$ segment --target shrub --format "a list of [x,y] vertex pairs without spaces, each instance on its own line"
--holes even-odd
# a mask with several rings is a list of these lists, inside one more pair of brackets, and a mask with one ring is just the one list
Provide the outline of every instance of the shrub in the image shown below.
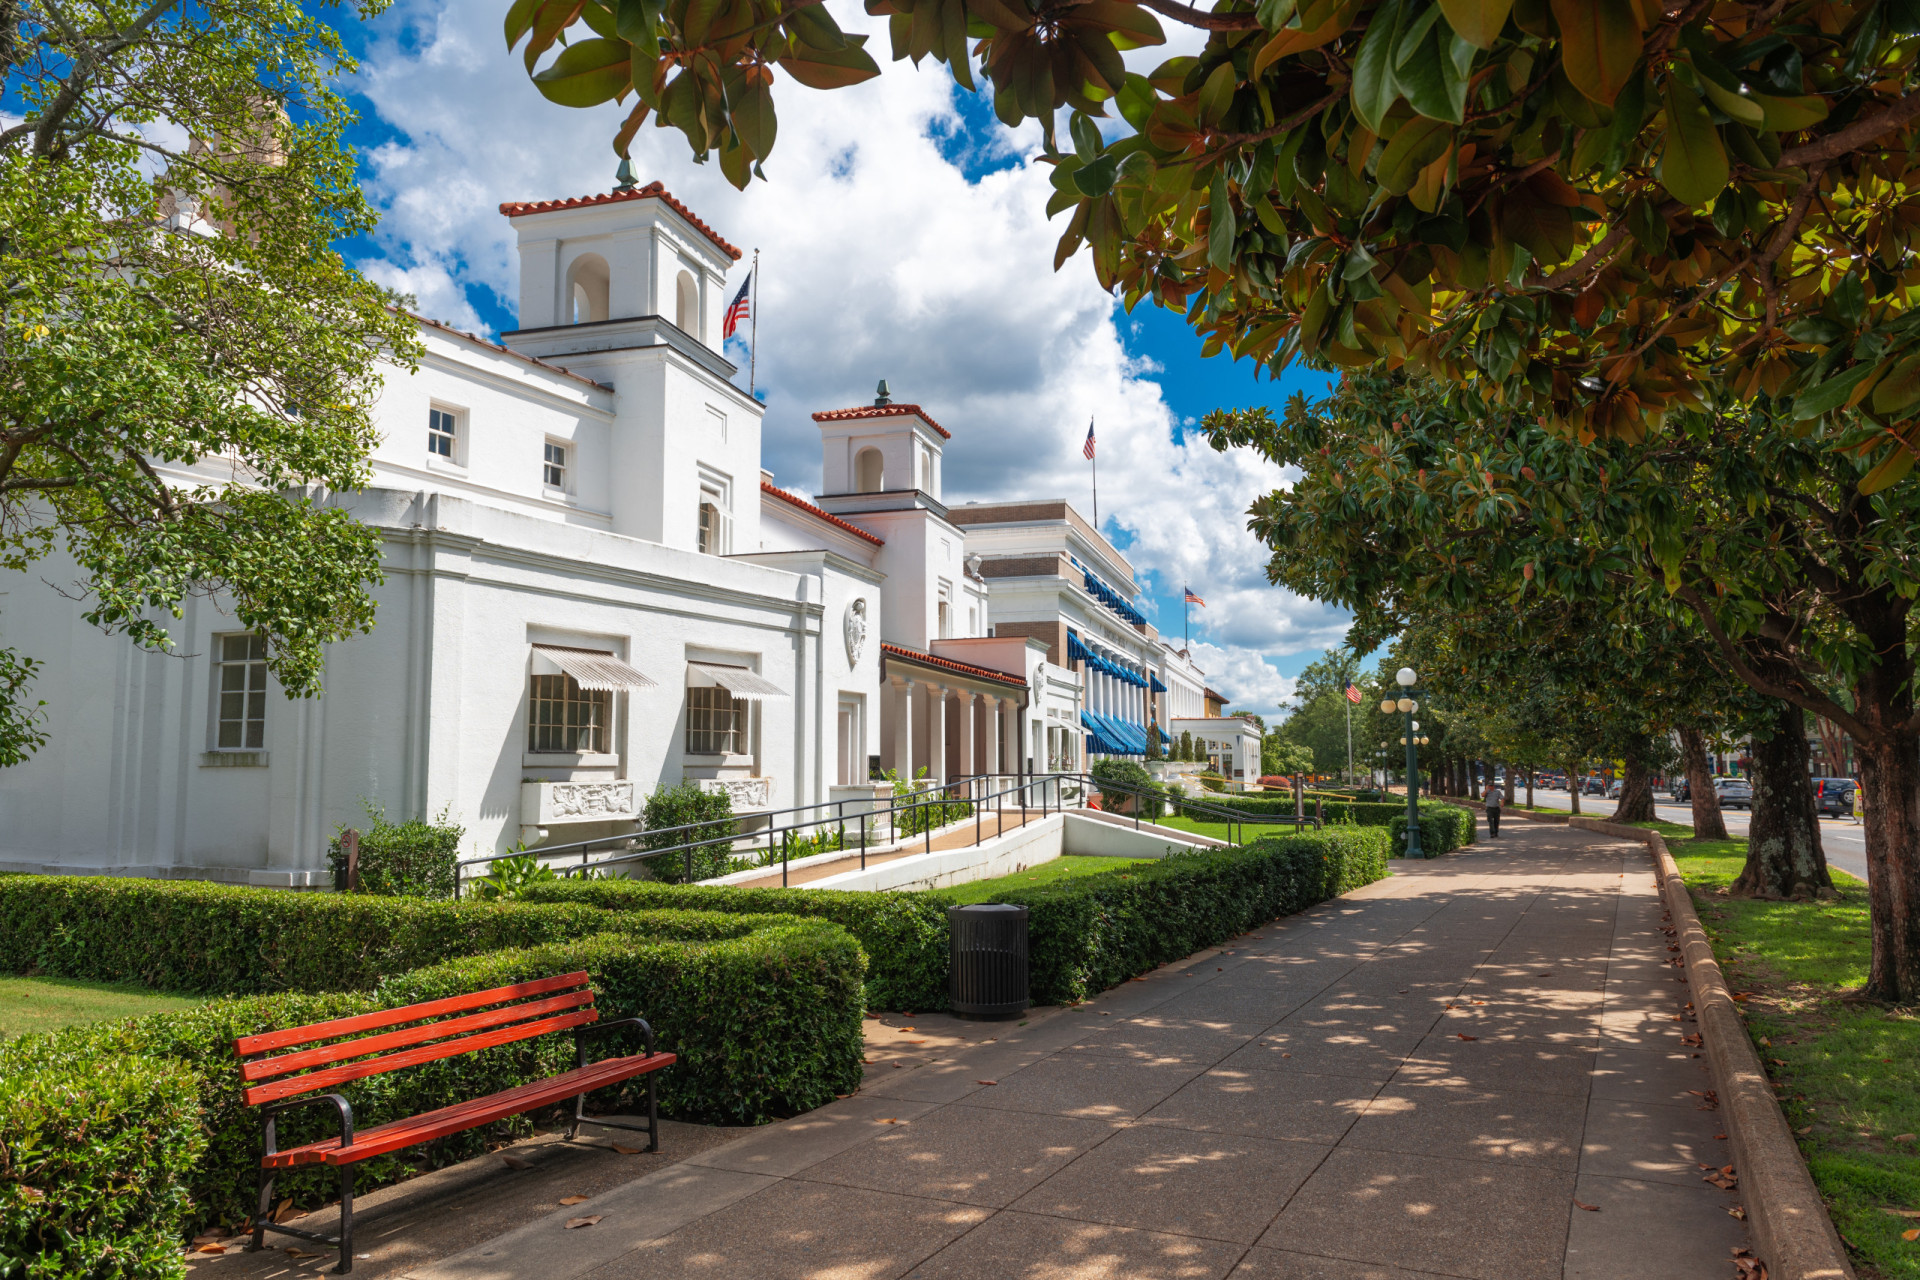
[[867,953],[866,1004],[873,1009],[928,1011],[947,1008],[948,929],[944,903],[916,893],[680,885],[613,879],[594,881],[565,880],[529,889],[529,901],[586,905],[621,912],[654,912],[667,907],[701,912],[770,913],[831,920],[852,935]]
[[[446,898],[453,897],[459,844],[465,828],[440,821],[431,824],[419,818],[396,824],[388,822],[382,811],[368,806],[369,827],[359,836],[358,878],[359,892],[376,895]],[[337,890],[347,888],[347,859],[340,840],[345,828],[337,830],[327,852]]]
[[[911,809],[900,807],[894,810],[892,823],[895,836],[905,837],[923,833],[972,816],[973,806],[969,801],[945,801],[922,804]],[[927,771],[923,766],[911,782],[899,777],[895,770],[886,770],[882,778],[891,783],[894,801],[897,806],[931,792],[929,788],[916,785],[926,779]]]
[[1211,772],[1204,772],[1198,776],[1202,785],[1208,792],[1224,792],[1228,781],[1224,775]]
[[536,854],[522,853],[515,856],[499,859],[491,864],[487,876],[474,882],[470,890],[477,900],[488,901],[503,899],[516,900],[524,896],[524,890],[531,884],[555,880],[557,876],[553,869],[540,861]]
[[0,1276],[37,1280],[71,1277],[136,1278],[182,1276],[181,1229],[189,1208],[188,1177],[205,1148],[195,1075],[181,1063],[137,1057],[101,1057],[31,1066],[0,1061],[0,1187]]
[[[1420,836],[1423,856],[1429,858],[1441,856],[1473,841],[1475,834],[1474,816],[1470,811],[1456,806],[1440,804],[1428,804],[1421,807]],[[1392,820],[1389,829],[1394,857],[1406,857],[1407,821],[1404,811]]]
[[[730,838],[737,833],[729,792],[704,790],[693,780],[675,785],[658,787],[645,801],[640,846],[646,849],[665,849],[697,840],[717,841],[683,853],[648,859],[645,864],[652,874],[669,883],[701,880],[724,874],[729,870],[732,847]],[[696,823],[712,823],[691,831],[670,830]]]
[[1350,828],[1298,836],[1269,836],[1243,847],[1181,854],[1119,870],[1001,894],[992,899],[1029,907],[1030,992],[1037,1003],[1076,1003],[1154,967],[1232,938],[1279,916],[1291,914],[1386,875],[1387,833],[1378,829]]
[[[1158,796],[1163,792],[1143,765],[1124,759],[1104,758],[1094,762],[1089,771],[1097,788],[1102,783],[1114,784],[1115,790],[1100,789],[1101,807],[1110,811],[1131,812],[1136,799],[1135,792],[1143,792],[1148,797]],[[1150,799],[1144,801],[1148,811],[1157,810],[1158,806]]]
[[[707,941],[670,942],[633,933],[600,935],[462,959],[396,976],[373,992],[257,995],[211,1001],[191,1009],[13,1039],[0,1046],[0,1082],[49,1070],[93,1070],[117,1060],[162,1059],[188,1072],[207,1146],[186,1176],[193,1204],[186,1225],[239,1227],[250,1217],[257,1179],[260,1131],[257,1110],[244,1104],[232,1043],[237,1037],[585,968],[607,1017],[643,1016],[656,1028],[658,1047],[686,1055],[659,1078],[664,1110],[688,1118],[753,1123],[827,1102],[859,1081],[862,957],[851,937],[826,922],[712,913],[667,912],[682,934],[707,935]],[[575,1064],[571,1037],[560,1035],[511,1044],[354,1081],[343,1087],[360,1130],[567,1070]],[[523,1116],[445,1139],[437,1159],[447,1164],[484,1152],[491,1143],[532,1132],[533,1117]],[[280,1173],[275,1195],[314,1205],[331,1197],[334,1171],[314,1166]],[[279,1118],[282,1147],[318,1140],[333,1132],[326,1108],[300,1108]],[[356,1172],[363,1190],[408,1177],[424,1153],[416,1148],[368,1160]],[[617,1034],[587,1042],[594,1058],[627,1051]],[[596,1095],[596,1110],[620,1103],[617,1091]],[[0,1197],[8,1194],[6,1167],[0,1168]]]
[[[1352,821],[1362,826],[1387,826],[1395,816],[1405,816],[1405,802],[1367,803],[1359,801],[1324,800],[1321,811],[1329,823]],[[1231,795],[1204,797],[1205,803],[1216,808],[1224,807],[1250,815],[1289,817],[1294,815],[1295,807],[1291,796]],[[1317,812],[1310,796],[1305,806],[1305,812],[1310,816]]]
[[[0,972],[40,972],[101,981],[130,981],[161,989],[221,994],[371,989],[385,977],[456,957],[582,937],[609,929],[608,917],[591,906],[508,902],[448,902],[355,895],[295,893],[273,889],[110,877],[0,876]],[[620,919],[621,931],[665,938],[710,938],[719,925],[679,912],[654,912]]]

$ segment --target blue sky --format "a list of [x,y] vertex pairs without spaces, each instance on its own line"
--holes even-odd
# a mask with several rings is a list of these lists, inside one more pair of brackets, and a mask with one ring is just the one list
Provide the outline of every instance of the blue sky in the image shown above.
[[[957,92],[942,70],[886,62],[880,79],[822,95],[779,83],[780,139],[764,182],[736,194],[712,167],[693,164],[677,132],[643,127],[633,149],[641,180],[658,179],[737,245],[765,254],[758,382],[768,407],[762,451],[778,482],[804,494],[818,483],[818,443],[807,412],[863,402],[884,375],[899,399],[920,402],[955,434],[946,459],[947,499],[1060,495],[1089,510],[1087,463],[1079,456],[1089,414],[1098,419],[1102,527],[1137,565],[1146,613],[1172,639],[1180,636],[1182,587],[1190,583],[1210,604],[1193,612],[1195,649],[1214,684],[1268,714],[1301,668],[1344,632],[1344,615],[1265,584],[1264,552],[1244,529],[1246,505],[1285,479],[1270,463],[1214,453],[1191,429],[1211,409],[1281,403],[1296,390],[1326,386],[1324,376],[1298,370],[1274,383],[1222,355],[1205,361],[1182,317],[1144,305],[1129,316],[1099,291],[1084,253],[1053,273],[1050,253],[1061,224],[1044,221],[1046,167],[1033,163],[1038,129],[1011,134],[993,119],[985,98]],[[365,66],[345,88],[364,117],[350,138],[362,155],[363,184],[384,215],[381,229],[344,249],[376,279],[416,296],[422,313],[493,334],[514,326],[511,234],[493,206],[500,201],[577,195],[610,188],[615,160],[606,145],[622,109],[566,110],[541,101],[499,39],[505,0],[399,0],[390,12],[345,34]],[[834,5],[849,30],[870,22],[855,5]],[[725,286],[729,297],[746,273],[744,261]]]

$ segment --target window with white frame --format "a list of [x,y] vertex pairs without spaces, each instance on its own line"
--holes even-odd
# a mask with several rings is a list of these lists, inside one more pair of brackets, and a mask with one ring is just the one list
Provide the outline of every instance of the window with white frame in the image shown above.
[[696,549],[703,554],[726,555],[731,553],[731,522],[729,485],[719,477],[703,475],[699,495]]
[[458,456],[459,414],[451,410],[435,406],[429,409],[428,449],[430,453],[454,462]]
[[257,634],[218,636],[216,654],[217,705],[216,709],[215,744],[217,750],[258,750],[264,746],[264,717],[267,679],[265,639]]
[[571,674],[537,674],[530,676],[528,751],[536,753],[598,754],[607,753],[612,707],[612,693],[605,690],[583,690]]
[[735,700],[726,689],[714,686],[688,688],[688,708],[687,753],[696,755],[741,754],[747,700]]
[[543,483],[550,488],[565,490],[567,486],[569,458],[569,446],[562,442],[547,440],[544,445],[543,466]]

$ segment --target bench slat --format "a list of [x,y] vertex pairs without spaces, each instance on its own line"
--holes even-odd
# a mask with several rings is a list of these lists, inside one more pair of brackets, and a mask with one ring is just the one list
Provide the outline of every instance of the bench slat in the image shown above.
[[243,1058],[258,1053],[429,1019],[460,1011],[492,1005],[572,987],[587,986],[591,977],[585,970],[563,975],[303,1026],[241,1037],[235,1041],[235,1052]]
[[590,1007],[566,1014],[463,1037],[453,1041],[406,1050],[374,1059],[285,1078],[245,1090],[243,1095],[248,1106],[321,1090],[344,1082],[496,1046],[598,1021],[598,1010]]
[[241,1071],[243,1082],[266,1079],[349,1058],[362,1057],[431,1040],[444,1039],[593,1003],[592,991],[579,991],[388,1032],[242,1064]]
[[358,1132],[351,1147],[341,1150],[337,1137],[282,1151],[265,1160],[268,1168],[284,1168],[312,1164],[345,1165],[545,1106],[606,1085],[672,1065],[678,1056],[665,1052],[606,1060],[484,1097]]

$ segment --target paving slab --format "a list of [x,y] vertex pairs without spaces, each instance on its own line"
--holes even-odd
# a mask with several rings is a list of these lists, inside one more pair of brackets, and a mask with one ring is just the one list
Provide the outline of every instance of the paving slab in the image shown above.
[[1243,1246],[1177,1234],[1145,1231],[1012,1211],[1000,1213],[909,1273],[912,1280],[1211,1280],[1228,1275],[1243,1252]]

